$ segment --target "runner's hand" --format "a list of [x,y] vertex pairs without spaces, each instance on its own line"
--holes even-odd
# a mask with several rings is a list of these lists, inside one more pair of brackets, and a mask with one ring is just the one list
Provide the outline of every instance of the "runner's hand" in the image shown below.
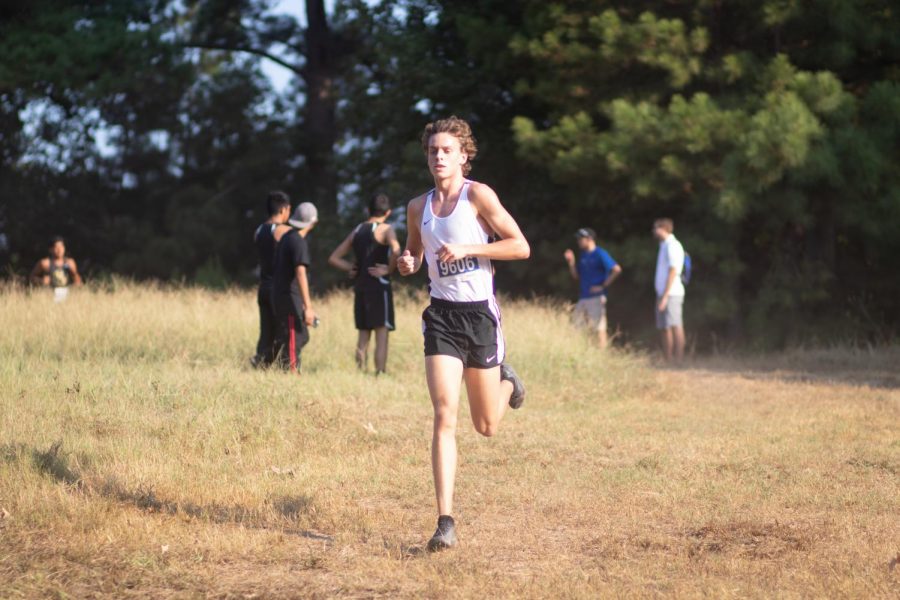
[[668,298],[669,297],[662,297],[659,302],[658,307],[658,311],[661,312],[665,311],[667,306]]
[[386,277],[389,273],[389,269],[388,265],[384,264],[376,264],[368,269],[368,274],[373,277]]
[[566,261],[569,265],[574,265],[575,257],[573,251],[570,249],[566,249],[564,253],[564,257]]
[[592,293],[599,293],[603,291],[605,286],[601,285],[590,286],[589,291]]
[[348,272],[348,277],[352,279],[356,279],[358,272],[358,267],[354,264],[350,270]]
[[415,269],[415,259],[411,254],[409,250],[407,249],[398,257],[397,264],[400,274],[405,276],[413,273]]
[[315,312],[311,309],[306,309],[304,312],[304,321],[306,325],[310,327],[313,326],[316,316]]
[[443,262],[447,263],[466,258],[469,255],[464,251],[464,246],[455,244],[445,244],[437,251],[437,258]]

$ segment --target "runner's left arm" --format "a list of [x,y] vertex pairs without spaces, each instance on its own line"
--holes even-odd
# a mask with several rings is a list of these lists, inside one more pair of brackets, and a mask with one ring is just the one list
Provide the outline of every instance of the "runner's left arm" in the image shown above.
[[74,259],[67,259],[69,268],[72,274],[73,280],[73,285],[78,286],[82,285],[82,280],[80,275],[77,269],[77,266]]
[[446,244],[438,251],[438,257],[441,261],[448,262],[465,258],[470,256],[487,258],[493,260],[516,260],[527,259],[530,255],[530,247],[518,225],[508,211],[503,207],[494,191],[488,185],[472,183],[469,193],[469,198],[476,208],[478,214],[501,239],[492,243],[472,245]]

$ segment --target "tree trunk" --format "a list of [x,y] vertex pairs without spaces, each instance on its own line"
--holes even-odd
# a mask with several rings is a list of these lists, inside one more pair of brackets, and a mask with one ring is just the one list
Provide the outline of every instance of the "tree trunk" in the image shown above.
[[304,110],[304,138],[302,146],[309,172],[311,199],[324,215],[337,215],[337,178],[334,153],[337,140],[334,87],[335,63],[334,44],[325,13],[324,0],[307,0],[306,63],[303,74],[307,90],[306,104]]

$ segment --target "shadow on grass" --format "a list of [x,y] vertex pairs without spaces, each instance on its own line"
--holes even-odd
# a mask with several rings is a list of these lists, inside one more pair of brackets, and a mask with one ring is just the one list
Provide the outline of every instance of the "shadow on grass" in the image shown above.
[[708,523],[700,527],[674,531],[668,534],[652,536],[651,532],[635,533],[615,540],[603,535],[587,541],[581,550],[585,555],[616,561],[628,558],[632,550],[661,555],[686,554],[689,558],[697,560],[712,555],[719,555],[756,560],[777,560],[791,553],[806,553],[829,535],[825,526],[806,523],[790,523],[754,521],[727,521],[720,523]]
[[[60,455],[62,441],[56,441],[46,450],[39,450],[20,443],[9,443],[0,445],[0,459],[7,463],[13,463],[20,462],[27,457],[38,472],[48,476],[57,481],[72,486],[79,486],[83,485],[82,479],[76,471],[70,467],[66,458]],[[81,462],[88,462],[84,458]]]
[[38,451],[36,448],[31,451],[33,463],[39,471],[61,482],[71,485],[82,485],[82,481],[78,473],[69,467],[67,460],[59,455],[62,445],[62,441],[56,441],[45,451]]
[[721,524],[709,524],[698,529],[687,532],[687,536],[690,541],[687,554],[694,559],[705,554],[732,553],[756,559],[776,559],[791,551],[803,552],[809,550],[813,542],[813,535],[800,527],[793,527],[787,524],[777,523],[734,522]]
[[[70,465],[68,457],[62,453],[62,441],[56,441],[46,450],[40,450],[21,444],[0,444],[0,458],[7,463],[19,462],[25,457],[30,457],[32,465],[40,473],[56,481],[76,489],[83,494],[106,498],[152,513],[171,515],[182,515],[220,525],[238,525],[252,529],[269,530],[310,539],[332,542],[334,537],[292,526],[313,508],[312,497],[303,494],[277,496],[265,501],[271,510],[267,510],[215,503],[205,504],[190,502],[181,502],[159,497],[151,486],[141,486],[136,489],[129,489],[112,476],[108,476],[98,483],[86,480],[79,472]],[[273,515],[283,523],[272,522]],[[87,464],[86,457],[77,462]]]
[[749,379],[774,380],[792,383],[838,384],[892,390],[900,389],[900,346],[874,349],[844,349],[838,348],[815,350],[795,350],[763,355],[729,355],[701,357],[687,360],[681,367],[673,367],[663,362],[656,362],[655,366],[660,370],[691,371],[700,371],[741,376]]

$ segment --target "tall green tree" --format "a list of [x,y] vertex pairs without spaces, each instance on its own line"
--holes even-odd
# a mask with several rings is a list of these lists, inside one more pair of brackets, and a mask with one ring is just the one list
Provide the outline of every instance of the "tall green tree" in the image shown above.
[[259,0],[205,0],[187,3],[190,26],[183,42],[185,47],[249,54],[271,60],[292,72],[296,78],[295,92],[298,97],[299,117],[296,127],[300,150],[304,159],[304,177],[307,182],[308,199],[314,201],[327,215],[337,215],[339,186],[335,154],[341,133],[336,116],[339,80],[349,67],[358,44],[354,36],[347,34],[353,30],[340,20],[332,21],[327,14],[324,0],[305,0],[306,23],[302,26],[292,16],[271,13],[273,1]]
[[[0,225],[10,244],[12,269],[27,269],[26,263],[45,251],[50,233],[80,236],[98,216],[115,212],[114,192],[119,182],[112,181],[109,166],[96,144],[96,134],[110,123],[129,122],[131,130],[164,127],[174,113],[168,109],[181,92],[188,70],[164,40],[166,2],[145,0],[109,3],[38,0],[5,3],[0,11],[0,153]],[[100,249],[93,245],[97,236],[83,235],[89,252],[99,257]]]
[[[305,24],[278,13],[270,0],[9,1],[0,6],[0,226],[18,259],[6,261],[20,274],[45,250],[47,234],[62,233],[89,269],[165,279],[185,278],[212,284],[252,280],[251,238],[266,190],[279,187],[320,204],[325,218],[314,239],[321,259],[375,190],[388,192],[398,205],[430,187],[419,139],[424,123],[454,113],[471,121],[481,148],[471,176],[493,186],[524,228],[534,251],[528,263],[499,266],[498,287],[508,293],[568,296],[575,291],[560,258],[577,227],[591,225],[626,270],[616,287],[610,318],[626,331],[647,334],[655,247],[648,234],[651,219],[672,215],[699,271],[689,290],[688,320],[701,346],[719,339],[774,345],[826,335],[840,339],[888,337],[899,325],[893,300],[899,289],[893,259],[900,250],[900,186],[897,168],[900,133],[900,16],[888,0],[787,2],[783,0],[669,0],[623,3],[596,0],[459,3],[446,0],[337,0],[327,16],[324,1],[307,2]],[[276,95],[259,70],[263,60],[272,60],[296,74],[288,94]]]
[[[524,25],[522,7],[530,3],[512,3],[495,0],[476,3],[463,3],[440,0],[395,0],[369,6],[364,1],[345,5],[365,32],[363,49],[350,76],[345,79],[342,95],[350,100],[338,114],[348,133],[344,141],[347,152],[341,156],[342,179],[348,183],[357,207],[375,189],[387,192],[402,211],[407,200],[426,191],[433,184],[426,168],[420,137],[426,122],[453,114],[470,120],[480,148],[470,177],[493,186],[536,245],[543,244],[547,234],[541,213],[554,203],[553,189],[545,175],[518,161],[509,127],[515,115],[538,115],[531,98],[515,93],[516,82],[528,73],[529,62],[510,51],[510,42]],[[500,288],[508,293],[548,293],[540,278],[546,273],[532,271],[529,264],[500,264],[497,274]]]
[[[891,321],[881,279],[867,274],[885,274],[895,246],[898,203],[896,104],[900,56],[900,16],[889,2],[844,3],[824,1],[807,3],[763,2],[644,2],[618,6],[608,2],[544,3],[530,12],[531,28],[516,38],[511,48],[534,63],[534,76],[522,80],[518,90],[545,104],[549,118],[543,121],[522,117],[513,123],[520,154],[584,200],[584,207],[633,226],[639,216],[641,237],[653,215],[673,215],[701,272],[692,288],[695,327],[769,344],[808,338],[826,322],[852,325],[845,331],[828,330],[827,335],[849,336],[870,325],[869,334]],[[651,249],[639,249],[639,238],[613,226],[610,230],[629,259],[647,265],[640,273],[650,282]],[[881,236],[871,226],[884,218]]]
[[215,284],[253,280],[252,230],[263,217],[264,190],[294,185],[292,162],[299,153],[288,118],[289,110],[273,94],[256,61],[244,57],[196,56],[174,41],[185,22],[179,7],[165,2],[66,3],[43,0],[4,13],[0,75],[5,148],[1,183],[0,224],[13,253],[7,258],[12,269],[22,275],[46,249],[50,234],[64,234],[85,272],[116,272],[140,278],[189,279]]

